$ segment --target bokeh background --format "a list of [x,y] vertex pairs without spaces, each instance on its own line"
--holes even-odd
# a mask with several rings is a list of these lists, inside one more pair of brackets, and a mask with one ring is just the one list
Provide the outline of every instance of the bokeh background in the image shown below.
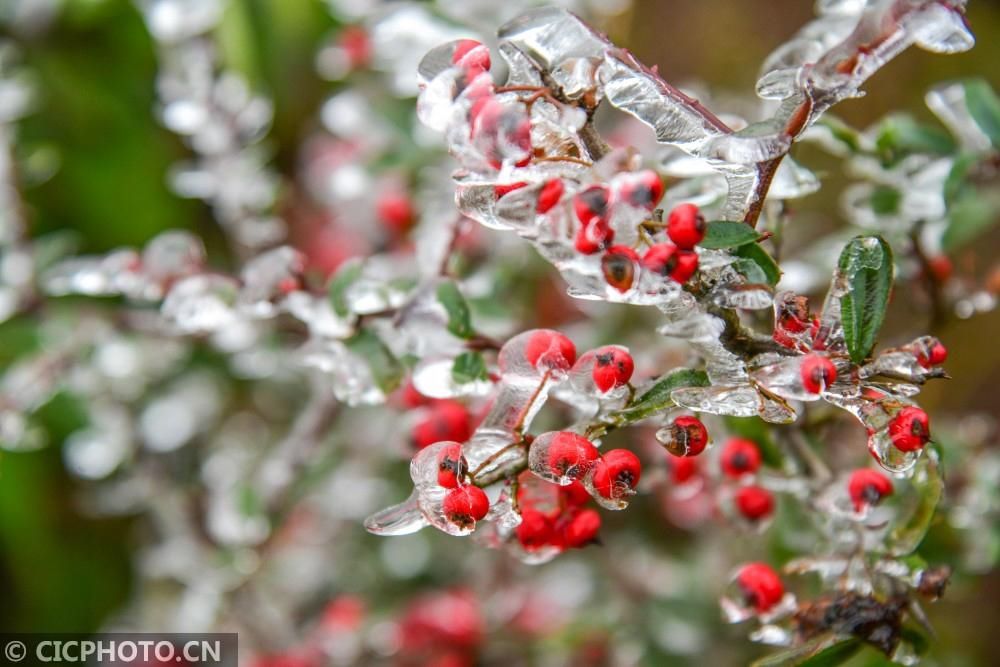
[[[154,119],[156,53],[140,14],[129,0],[63,0],[51,22],[21,26],[13,35],[36,79],[39,96],[32,114],[20,122],[18,148],[35,179],[22,190],[33,235],[71,229],[82,252],[101,252],[125,245],[140,245],[168,227],[189,229],[204,237],[216,265],[229,263],[223,239],[206,206],[174,195],[164,180],[170,165],[187,156],[187,148]],[[0,631],[88,631],[98,629],[125,605],[134,591],[133,555],[143,538],[141,521],[134,518],[94,519],[81,511],[76,501],[79,482],[64,472],[60,441],[80,424],[80,411],[68,400],[56,399],[41,415],[52,446],[30,452],[0,452]],[[628,47],[672,82],[704,81],[720,97],[751,92],[762,58],[812,16],[812,3],[801,0],[636,0],[631,7],[602,26],[617,43]],[[274,167],[288,184],[278,206],[294,229],[299,211],[295,200],[303,140],[317,127],[317,109],[336,86],[316,75],[316,48],[341,28],[319,0],[231,0],[218,34],[223,63],[241,71],[255,88],[275,100],[275,121],[266,142]],[[864,127],[891,110],[905,110],[930,123],[934,120],[922,103],[925,90],[941,80],[977,74],[1000,89],[1000,2],[971,0],[967,15],[979,42],[971,52],[945,57],[910,49],[869,81],[866,97],[841,104],[835,114],[857,127]],[[1000,310],[965,320],[952,319],[936,332],[950,347],[948,369],[954,380],[929,387],[921,400],[928,413],[973,412],[999,416]],[[956,580],[945,599],[929,609],[941,641],[932,653],[936,665],[995,665],[996,630],[1000,630],[1000,574]],[[787,241],[791,249],[842,223],[836,197],[843,182],[836,161],[806,145],[796,157],[824,176],[825,190],[800,202]],[[619,531],[633,540],[638,535],[679,560],[691,552],[692,534],[668,525],[650,500],[640,499],[631,511],[607,518],[606,541],[614,542]],[[417,591],[448,584],[448,568],[431,568],[416,580],[388,581],[367,571],[355,592],[392,608]],[[710,662],[694,656],[689,664],[735,664],[763,650],[744,642],[742,631],[719,624],[710,606],[692,610],[717,637]],[[546,304],[547,322],[525,320],[527,325],[574,322],[582,317],[539,262],[531,289],[518,294],[532,304]],[[29,313],[0,325],[0,366],[7,366],[31,345],[37,324]],[[926,317],[926,302],[898,293],[887,321],[911,330]],[[593,549],[576,556],[586,577],[614,579],[616,566],[607,550]],[[505,557],[440,535],[428,535],[432,554],[464,549],[462,558],[499,560]],[[997,237],[993,234],[952,261],[996,267]],[[929,540],[933,555],[949,560],[949,551],[959,548],[946,526],[936,526]],[[359,523],[339,538],[358,541],[357,554],[378,551],[377,539],[365,533]],[[853,664],[880,664],[880,657],[867,651]],[[510,577],[517,577],[521,566],[510,564]]]

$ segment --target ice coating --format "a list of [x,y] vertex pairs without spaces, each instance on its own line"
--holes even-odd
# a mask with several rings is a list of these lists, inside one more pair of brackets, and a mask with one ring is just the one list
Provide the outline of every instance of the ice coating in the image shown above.
[[564,486],[583,479],[589,475],[593,468],[598,456],[596,448],[584,438],[569,432],[547,432],[536,437],[530,445],[528,453],[528,469],[537,476],[555,484]]

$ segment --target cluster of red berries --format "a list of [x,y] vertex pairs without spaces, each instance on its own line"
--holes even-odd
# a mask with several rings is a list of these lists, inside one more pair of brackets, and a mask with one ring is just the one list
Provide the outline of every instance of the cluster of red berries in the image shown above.
[[491,58],[488,48],[478,41],[467,39],[452,43],[451,63],[459,68],[459,73],[455,80],[455,95],[463,94],[469,105],[468,117],[471,143],[482,155],[491,168],[499,170],[506,161],[520,167],[527,165],[532,158],[531,123],[523,103],[502,102],[495,94],[495,87],[488,73],[491,66]]
[[633,494],[641,475],[641,462],[635,454],[625,449],[614,449],[601,454],[589,440],[573,432],[561,432],[554,435],[548,445],[546,462],[549,470],[555,477],[573,482],[582,480],[590,473],[590,482],[595,492],[605,499],[618,500]]
[[585,507],[590,500],[589,494],[581,483],[574,482],[568,486],[557,486],[557,502],[554,507],[547,510],[535,501],[528,489],[533,480],[527,481],[519,489],[517,498],[522,520],[515,532],[516,538],[525,551],[533,552],[546,547],[553,547],[560,550],[584,547],[596,541],[601,525],[601,516],[594,509]]
[[[640,258],[637,252],[628,246],[614,245],[607,247],[602,258],[602,272],[608,284],[623,293],[631,289],[635,281],[637,267],[641,267],[652,274],[683,284],[689,280],[698,269],[698,256],[693,247],[704,238],[706,223],[697,207],[691,204],[681,204],[673,209],[669,215],[666,228],[668,236],[673,243],[665,242],[651,245]],[[577,236],[576,249],[585,254],[592,254],[611,243],[613,232],[605,222],[606,218],[596,215],[590,201],[580,200],[581,196],[597,186],[593,186],[574,199],[574,209],[581,226]],[[659,179],[652,172],[639,172],[650,175],[644,180]]]
[[[738,482],[751,480],[761,466],[762,458],[758,445],[752,441],[744,438],[732,438],[724,445],[719,459],[721,471],[725,477]],[[775,504],[774,496],[769,490],[755,483],[740,484],[733,494],[734,507],[741,517],[752,524],[756,524],[769,518],[773,515]]]
[[489,501],[485,492],[480,488],[468,482],[468,464],[463,454],[461,444],[455,442],[446,444],[437,455],[437,481],[440,486],[449,490],[442,501],[442,512],[449,522],[465,530],[474,527],[476,522],[484,518],[489,510]]
[[555,370],[564,372],[588,363],[592,365],[589,371],[591,379],[598,391],[604,394],[628,384],[634,372],[634,362],[628,351],[623,347],[611,345],[598,348],[580,358],[578,364],[576,347],[570,339],[559,332],[542,329],[533,333],[526,343],[524,349],[525,360],[538,371]]

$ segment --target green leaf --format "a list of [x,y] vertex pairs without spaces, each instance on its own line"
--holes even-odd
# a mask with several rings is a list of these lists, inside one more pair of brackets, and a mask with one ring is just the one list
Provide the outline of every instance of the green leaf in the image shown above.
[[962,194],[968,191],[971,186],[968,182],[968,176],[973,167],[977,165],[981,156],[974,153],[961,153],[955,160],[948,176],[945,181],[943,191],[946,204],[950,207]]
[[481,353],[473,351],[466,351],[459,355],[454,361],[452,368],[452,379],[458,384],[465,384],[476,381],[487,379],[487,370],[486,363]]
[[878,128],[876,139],[876,148],[884,164],[891,166],[907,155],[916,154],[948,155],[955,150],[955,143],[948,133],[937,127],[919,123],[909,116],[897,114],[885,119]]
[[979,127],[989,138],[994,147],[1000,148],[1000,99],[986,80],[977,78],[968,80],[964,83],[965,102],[968,111]]
[[469,306],[455,283],[450,281],[444,281],[437,287],[437,299],[444,307],[448,316],[447,330],[457,337],[465,339],[470,338],[474,333],[471,323]]
[[360,277],[363,266],[363,259],[352,259],[343,263],[330,281],[328,289],[329,298],[333,309],[338,316],[345,317],[351,313],[346,300],[346,290]]
[[895,188],[887,186],[879,185],[874,188],[870,200],[871,207],[874,213],[878,215],[889,215],[897,212],[902,198],[901,192]]
[[732,248],[755,242],[760,236],[754,228],[744,222],[724,221],[712,221],[707,224],[705,236],[698,246],[710,249],[721,249]]
[[751,283],[765,283],[773,286],[777,284],[781,277],[781,270],[773,258],[760,246],[756,244],[749,244],[740,246],[733,250],[732,254],[748,262],[737,261],[736,269],[745,275]]
[[824,635],[796,646],[760,659],[752,663],[751,667],[834,667],[842,664],[855,655],[862,648],[862,642],[854,638],[846,638],[834,635]]
[[673,371],[659,378],[647,389],[626,407],[611,414],[611,420],[622,425],[638,421],[661,412],[665,409],[674,405],[671,395],[674,390],[683,387],[704,387],[710,384],[707,374],[703,371],[681,368]]
[[994,188],[975,190],[967,187],[948,210],[949,223],[942,237],[942,248],[947,252],[960,247],[974,240],[1000,222],[1000,190]]
[[851,359],[856,363],[860,363],[868,357],[875,345],[885,314],[893,282],[893,260],[890,245],[879,236],[858,236],[851,240],[841,253],[838,263],[838,271],[846,278],[848,291],[841,299],[841,315],[846,343]]
[[362,329],[353,336],[344,341],[347,348],[352,352],[365,360],[378,387],[384,392],[393,391],[399,384],[403,375],[403,367],[388,348],[376,334],[366,329]]
[[817,123],[818,126],[826,127],[830,132],[832,137],[849,149],[853,153],[858,153],[861,149],[861,138],[858,132],[853,128],[849,126],[841,120],[827,113]]
[[895,556],[905,556],[914,552],[923,540],[929,528],[942,494],[944,486],[936,456],[926,451],[911,480],[911,485],[917,496],[917,500],[908,515],[899,519],[897,524],[890,533],[887,542],[891,554]]

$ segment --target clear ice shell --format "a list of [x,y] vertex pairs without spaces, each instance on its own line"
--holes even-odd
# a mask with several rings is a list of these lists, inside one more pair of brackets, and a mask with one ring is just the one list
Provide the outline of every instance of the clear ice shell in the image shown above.
[[462,384],[455,382],[452,372],[455,360],[453,357],[430,357],[422,359],[417,363],[412,372],[412,381],[414,386],[419,393],[431,398],[442,399],[466,396],[483,396],[491,391],[493,384],[488,380],[479,380]]
[[215,332],[238,321],[236,306],[239,287],[235,280],[221,275],[203,274],[185,278],[173,284],[161,307],[161,314],[165,320],[182,332],[190,334],[199,334]]
[[367,531],[374,534],[384,536],[394,536],[412,534],[431,524],[425,517],[418,506],[418,493],[416,488],[407,499],[403,502],[381,510],[365,519],[364,526]]
[[896,414],[914,403],[896,395],[880,394],[869,387],[868,392],[856,397],[842,397],[831,394],[825,396],[826,400],[851,413],[865,426],[868,435],[867,444],[870,453],[883,468],[892,473],[899,475],[911,474],[922,453],[922,449],[906,452],[900,450],[894,446],[889,435],[889,423]]
[[282,246],[256,256],[245,265],[241,273],[242,285],[239,296],[239,306],[241,311],[256,317],[266,318],[274,316],[279,310],[278,303],[291,292],[300,289],[300,279],[305,267],[305,256],[297,250],[288,246]]

